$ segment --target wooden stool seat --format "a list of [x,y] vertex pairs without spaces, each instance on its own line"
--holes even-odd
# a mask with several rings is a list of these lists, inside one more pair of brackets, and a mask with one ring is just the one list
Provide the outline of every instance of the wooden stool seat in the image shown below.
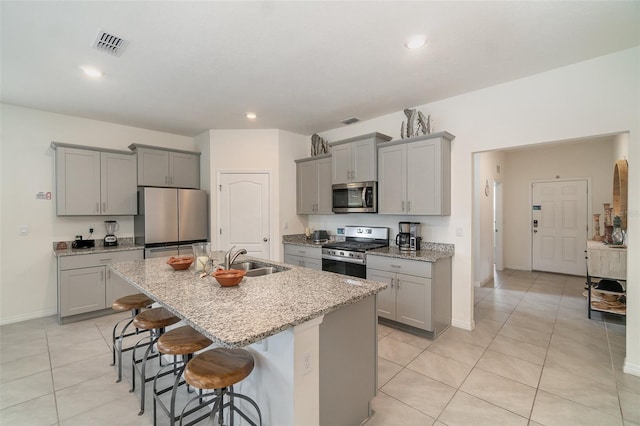
[[142,293],[137,293],[131,295],[125,296],[118,299],[113,302],[111,308],[117,311],[128,311],[136,309],[140,309],[148,306],[152,304],[153,300],[149,298],[149,297]]
[[157,342],[157,348],[161,353],[171,355],[181,355],[192,354],[207,347],[213,342],[189,326],[183,326],[169,331],[160,336]]
[[194,357],[187,365],[184,372],[184,377],[188,384],[200,389],[217,389],[226,388],[239,382],[248,376],[252,371],[254,367],[254,359],[250,352],[243,349],[229,349],[217,348],[202,353]]
[[136,328],[145,330],[152,329],[161,329],[180,321],[180,319],[163,307],[159,307],[146,310],[138,314],[134,319],[133,324]]

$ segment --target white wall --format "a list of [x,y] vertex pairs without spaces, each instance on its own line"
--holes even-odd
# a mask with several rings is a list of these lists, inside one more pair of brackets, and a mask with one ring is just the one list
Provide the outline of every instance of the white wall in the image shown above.
[[[296,227],[300,227],[295,220],[290,219],[295,213],[295,166],[290,166],[295,155],[304,152],[295,148],[297,144],[303,145],[305,137],[276,129],[256,130],[211,130],[210,139],[211,187],[215,189],[217,185],[218,173],[226,171],[254,171],[269,172],[271,177],[270,186],[270,225],[271,243],[270,248],[272,261],[282,259],[281,229],[283,225],[281,214]],[[212,241],[217,248],[216,218],[217,191],[213,190],[211,194],[212,215]],[[281,172],[289,174],[281,179]],[[289,147],[293,152],[283,153]],[[293,181],[293,186],[285,181]],[[282,195],[281,190],[287,192]]]
[[[535,180],[550,180],[572,178],[586,178],[590,181],[589,196],[592,202],[589,206],[587,223],[589,227],[588,236],[591,237],[593,224],[591,213],[604,213],[602,203],[612,203],[613,170],[615,162],[614,153],[614,136],[592,138],[580,142],[537,146],[539,147],[506,152],[507,170],[504,191],[505,211],[504,220],[505,268],[531,270],[532,265],[531,252],[531,183]],[[601,221],[601,234],[604,234],[603,215]]]
[[[56,314],[57,299],[56,264],[52,251],[52,241],[73,240],[76,234],[87,236],[89,226],[93,225],[95,229],[94,238],[103,238],[105,234],[103,220],[118,220],[120,227],[118,237],[133,237],[133,216],[55,217],[54,150],[49,147],[52,141],[129,151],[128,144],[137,143],[190,150],[194,149],[191,138],[92,120],[57,114],[2,104],[0,108],[1,130],[1,172],[0,188],[1,200],[0,245],[2,255],[0,259],[0,324]],[[35,195],[39,192],[53,192],[52,201],[36,200]],[[18,230],[20,225],[28,225],[29,235],[20,236]]]
[[[443,228],[435,228],[429,240],[455,243],[456,251],[453,261],[453,325],[467,329],[473,328],[473,260],[475,255],[472,242],[473,210],[473,153],[477,152],[599,135],[615,134],[629,131],[630,188],[640,188],[640,170],[632,164],[640,164],[640,147],[639,62],[640,48],[636,47],[602,57],[417,107],[424,113],[431,115],[436,124],[436,131],[446,130],[457,136],[452,145],[452,217],[442,219]],[[404,117],[402,110],[389,115],[324,132],[320,135],[330,142],[375,131],[398,138],[400,125]],[[627,370],[635,369],[640,376],[640,288],[629,285],[627,327]],[[629,199],[629,221],[630,243],[628,254],[631,259],[640,258],[640,239],[640,191],[631,191]],[[640,282],[640,262],[630,262],[628,273],[629,282]],[[456,237],[456,228],[462,228],[464,237]]]
[[[488,283],[493,277],[494,251],[493,237],[494,239],[493,200],[494,182],[503,182],[507,166],[504,151],[491,151],[474,155],[474,177],[473,192],[475,213],[474,218],[474,285],[478,286]],[[484,193],[486,184],[489,189],[488,194]]]
[[[296,215],[296,203],[297,199],[296,192],[296,164],[294,160],[303,158],[309,155],[310,143],[310,138],[289,132],[280,131],[279,144],[280,174],[281,178],[279,183],[280,201],[278,205],[279,209],[279,225],[280,235],[293,234],[302,234],[308,222],[307,215]],[[279,259],[284,259],[284,246],[279,243],[280,251],[280,255]]]

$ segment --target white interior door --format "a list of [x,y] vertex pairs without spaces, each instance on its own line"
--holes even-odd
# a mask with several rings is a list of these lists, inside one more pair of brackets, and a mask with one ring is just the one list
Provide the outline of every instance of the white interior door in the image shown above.
[[236,245],[236,250],[243,248],[246,249],[249,255],[265,259],[270,259],[269,198],[270,190],[269,173],[220,173],[219,178],[219,184],[218,203],[219,207],[218,250],[227,250]]
[[587,237],[587,180],[582,180],[542,182],[532,184],[532,269],[536,270],[577,275],[584,275],[586,271],[584,255]]

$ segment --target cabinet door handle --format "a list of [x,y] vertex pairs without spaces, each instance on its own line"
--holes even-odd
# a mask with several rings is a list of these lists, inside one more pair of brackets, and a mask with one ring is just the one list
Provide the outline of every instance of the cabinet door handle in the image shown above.
[[411,208],[411,201],[407,201],[407,212],[409,212]]
[[390,286],[393,290],[394,286],[394,278],[391,278],[390,285]]
[[107,207],[106,202],[101,203],[103,204],[103,209],[102,213],[106,213],[107,211]]
[[401,268],[401,265],[397,265],[391,264],[389,265],[393,268]]
[[96,213],[100,213],[99,201],[98,203],[97,201],[96,206]]
[[405,207],[405,202],[404,199],[401,203],[401,211],[403,211],[404,213]]
[[100,273],[100,280],[104,280],[104,271],[103,269]]
[[110,258],[106,258],[108,259],[100,259],[100,262],[110,262],[113,260]]
[[400,285],[399,278],[396,278],[396,290],[399,291],[400,289]]
[[108,269],[107,272],[107,280],[111,280],[111,276],[110,269]]

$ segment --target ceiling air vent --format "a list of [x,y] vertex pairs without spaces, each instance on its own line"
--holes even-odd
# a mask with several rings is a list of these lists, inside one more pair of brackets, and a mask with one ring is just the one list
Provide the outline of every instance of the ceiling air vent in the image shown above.
[[345,124],[346,125],[352,124],[360,121],[361,120],[355,117],[351,117],[341,121],[341,123]]
[[127,44],[127,41],[117,36],[108,33],[104,31],[100,30],[94,42],[93,47],[98,50],[119,57],[122,53]]

